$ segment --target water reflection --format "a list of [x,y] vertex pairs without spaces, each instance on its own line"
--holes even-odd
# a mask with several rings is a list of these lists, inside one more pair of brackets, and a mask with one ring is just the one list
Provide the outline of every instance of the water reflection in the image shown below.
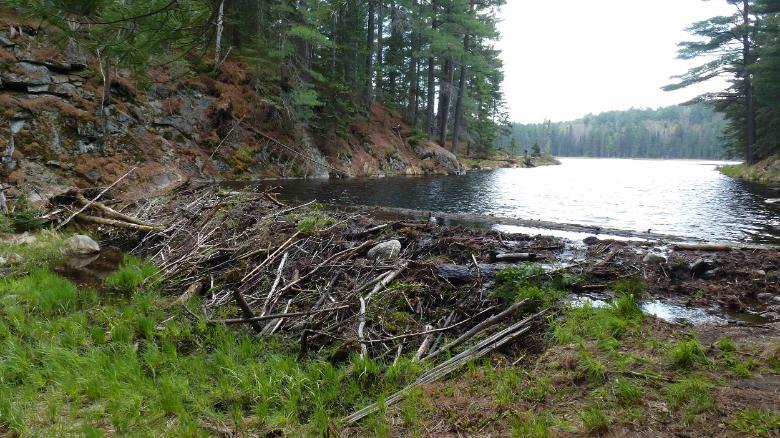
[[488,214],[496,216],[608,227],[627,230],[644,231],[710,240],[772,242],[780,240],[780,203],[765,203],[767,199],[778,197],[778,191],[735,181],[716,172],[717,162],[681,160],[639,160],[564,158],[563,165],[528,169],[503,169],[470,173],[465,176],[437,177],[399,177],[376,179],[355,179],[328,181],[297,180],[273,182],[283,187],[283,196],[301,199],[316,199],[328,203],[370,205],[461,213]]

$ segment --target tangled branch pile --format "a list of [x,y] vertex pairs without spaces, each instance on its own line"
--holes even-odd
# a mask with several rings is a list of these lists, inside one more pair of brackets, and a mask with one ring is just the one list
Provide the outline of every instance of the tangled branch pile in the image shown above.
[[68,194],[76,220],[109,225],[109,234],[142,234],[142,239],[132,251],[151,259],[160,267],[161,282],[169,293],[179,295],[182,301],[196,294],[205,295],[201,309],[211,323],[247,324],[260,335],[280,334],[300,342],[300,356],[322,352],[335,361],[354,353],[388,359],[412,352],[417,360],[442,352],[445,338],[472,337],[492,317],[502,314],[504,303],[485,292],[498,264],[482,263],[498,260],[550,257],[559,246],[548,238],[504,237],[499,233],[461,228],[445,228],[429,222],[409,222],[400,220],[379,224],[361,214],[327,211],[313,202],[290,206],[284,204],[270,191],[227,191],[217,187],[185,187],[171,196],[139,202],[121,212],[78,192]]

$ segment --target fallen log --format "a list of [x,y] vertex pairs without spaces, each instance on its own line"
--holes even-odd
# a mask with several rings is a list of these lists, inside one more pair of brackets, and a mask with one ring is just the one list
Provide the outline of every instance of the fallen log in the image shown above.
[[147,227],[155,227],[155,225],[147,222],[145,222],[133,217],[117,211],[98,201],[91,202],[79,193],[74,194],[78,203],[82,206],[90,206],[95,208],[114,219]]

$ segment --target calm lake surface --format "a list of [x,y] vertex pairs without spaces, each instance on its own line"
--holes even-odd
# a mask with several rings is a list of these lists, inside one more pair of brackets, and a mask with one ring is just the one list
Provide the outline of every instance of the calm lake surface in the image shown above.
[[304,200],[316,199],[328,203],[395,207],[456,213],[466,213],[607,227],[625,230],[642,231],[716,241],[780,242],[780,204],[765,203],[767,199],[780,198],[780,190],[743,183],[724,176],[715,169],[721,162],[685,160],[646,160],[563,158],[561,166],[551,166],[532,169],[504,169],[471,172],[464,176],[428,177],[395,177],[371,179],[274,181],[271,185],[280,186],[283,197]]

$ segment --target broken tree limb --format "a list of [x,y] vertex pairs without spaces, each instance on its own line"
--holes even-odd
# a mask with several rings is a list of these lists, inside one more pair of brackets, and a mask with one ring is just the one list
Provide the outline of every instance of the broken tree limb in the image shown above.
[[240,291],[234,289],[233,295],[236,302],[242,311],[247,321],[254,330],[258,333],[262,333],[263,327],[255,318],[254,314],[244,298]]
[[367,295],[366,300],[370,300],[374,295],[378,293],[384,289],[396,278],[406,269],[408,265],[407,263],[403,263],[398,269],[387,275],[380,281],[375,285],[371,292]]
[[467,341],[480,332],[500,322],[504,319],[508,317],[528,303],[528,299],[525,299],[514,304],[505,310],[490,318],[478,324],[453,341],[437,350],[432,352],[428,357],[432,358],[441,353],[452,349]]
[[[114,219],[143,226],[151,227],[155,227],[155,225],[147,222],[145,222],[131,216],[124,214],[113,209],[98,201],[92,201],[91,206],[101,211],[108,216]],[[82,194],[76,192],[76,200],[82,206],[90,204],[89,200],[85,198]]]
[[[427,352],[433,340],[433,333],[429,333],[424,339],[418,350],[412,360],[414,362],[419,362],[422,358]],[[429,325],[426,325],[425,328],[426,331],[432,331],[434,326]]]
[[283,318],[291,318],[307,316],[341,310],[351,307],[350,305],[339,306],[330,308],[311,311],[282,313],[278,314],[272,314],[261,316],[256,316],[248,318],[238,318],[214,320],[209,320],[208,322],[213,324],[218,323],[229,325],[241,324],[257,322]]
[[109,190],[137,169],[137,167],[133,167],[133,168],[116,180],[111,184],[103,189],[101,192],[85,205],[84,205],[61,223],[55,227],[55,231],[60,229],[67,224],[74,218],[90,207],[90,205],[99,199]]
[[[470,361],[478,359],[512,341],[530,330],[528,323],[550,311],[550,307],[536,314],[508,327],[447,361],[440,364],[420,376],[412,383],[384,400],[384,406],[390,406],[401,400],[417,386],[434,382],[456,370]],[[374,403],[342,419],[342,424],[351,425],[379,410],[379,403]]]
[[76,218],[81,221],[89,222],[102,225],[106,225],[134,230],[144,232],[153,232],[162,231],[162,229],[157,227],[145,225],[139,225],[139,224],[112,219],[88,215],[82,213],[77,215]]

